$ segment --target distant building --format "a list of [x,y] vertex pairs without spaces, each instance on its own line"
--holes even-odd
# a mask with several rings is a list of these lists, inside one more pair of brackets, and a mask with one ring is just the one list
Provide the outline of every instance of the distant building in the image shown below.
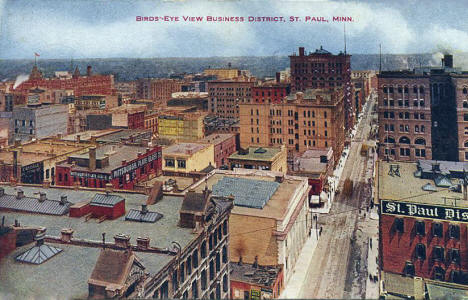
[[228,159],[229,164],[231,171],[235,168],[253,169],[274,171],[286,173],[287,171],[287,152],[286,147],[283,145],[278,147],[249,147],[246,149],[242,149],[230,155]]
[[241,70],[233,68],[208,68],[203,71],[204,76],[215,76],[219,80],[227,79],[231,79],[239,77],[241,74]]
[[111,95],[115,94],[114,81],[113,75],[106,75],[92,74],[92,68],[88,66],[86,76],[81,76],[77,66],[71,78],[53,77],[55,78],[44,78],[41,71],[35,65],[28,80],[20,84],[20,85],[13,91],[23,93],[32,88],[39,87],[50,89],[58,89],[73,90],[73,92],[76,97],[80,97],[83,95]]
[[142,104],[125,104],[111,109],[112,117],[112,126],[117,128],[138,129],[143,129],[145,124],[144,123],[145,114],[146,110],[146,105]]
[[215,165],[217,168],[228,165],[228,157],[236,151],[237,147],[237,136],[234,134],[212,134],[201,139],[196,142],[202,143],[213,144],[214,148],[214,157]]
[[153,79],[145,78],[137,80],[136,87],[136,92],[137,98],[144,99],[150,99],[154,101],[165,105],[171,98],[172,93],[181,92],[184,81],[175,79],[169,79],[165,78],[161,79]]
[[341,52],[336,56],[321,47],[307,54],[304,47],[299,47],[299,54],[294,53],[293,55],[289,56],[290,60],[291,76],[291,92],[305,91],[308,89],[339,89],[342,93],[344,98],[345,120],[345,127],[347,131],[354,126],[356,115],[353,104],[353,88],[351,82],[351,55]]
[[191,107],[195,106],[198,110],[203,111],[208,111],[208,93],[204,92],[180,92],[178,93],[173,93],[171,99],[167,102],[167,106],[184,106]]
[[284,98],[288,95],[290,91],[290,87],[286,84],[276,83],[270,84],[265,84],[258,86],[254,86],[251,91],[252,99],[252,103],[281,103]]
[[163,170],[165,174],[173,174],[182,173],[182,174],[194,172],[200,172],[209,166],[215,166],[214,155],[214,144],[188,143],[178,143],[163,149],[162,153],[163,157]]
[[109,183],[116,189],[121,189],[132,190],[137,182],[142,181],[161,174],[162,170],[161,165],[161,146],[156,146],[151,148],[123,145],[105,145],[99,148],[91,147],[87,153],[76,155],[70,155],[65,162],[57,165],[56,174],[56,184],[63,186],[73,186],[77,185],[82,187],[103,188]]
[[208,83],[209,101],[209,106],[208,108],[209,112],[223,118],[239,118],[239,104],[251,102],[251,90],[254,85],[254,81],[250,81],[250,79],[243,79],[241,80],[223,80],[211,81]]
[[20,106],[14,107],[12,117],[15,138],[25,141],[35,138],[41,138],[53,136],[60,134],[64,135],[67,134],[68,120],[68,105],[46,105]]
[[173,139],[178,141],[189,142],[193,142],[199,139],[204,137],[204,125],[203,121],[207,113],[193,112],[175,112],[167,111],[159,114],[158,119],[158,130],[159,136],[166,138]]
[[74,102],[76,110],[101,110],[110,109],[114,108],[118,106],[118,100],[117,96],[107,95],[83,95],[79,97],[76,97]]
[[[301,153],[311,148],[319,147],[324,148],[332,147],[334,152],[338,154],[343,152],[345,140],[344,115],[344,104],[343,94],[337,90],[320,90],[316,89],[303,92],[298,92],[283,99],[281,103],[246,103],[240,104],[240,139],[241,147],[255,146],[268,147],[274,147],[286,144],[291,157],[294,153]],[[340,157],[336,154],[335,161]]]

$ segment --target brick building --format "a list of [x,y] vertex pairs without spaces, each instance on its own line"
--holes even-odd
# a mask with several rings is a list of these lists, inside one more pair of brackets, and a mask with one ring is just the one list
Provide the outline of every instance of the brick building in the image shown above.
[[[243,263],[252,264],[256,263],[261,266],[283,266],[283,284],[287,284],[309,232],[311,225],[311,219],[308,213],[309,207],[307,202],[309,187],[306,178],[284,175],[278,172],[240,169],[234,171],[216,170],[189,188],[199,192],[206,187],[213,190],[213,195],[224,196],[234,195],[234,206],[230,218],[230,241],[229,258],[232,263]],[[260,228],[268,230],[252,231],[252,228]]]
[[184,84],[184,80],[171,79],[165,78],[161,79],[146,78],[137,80],[136,85],[136,94],[137,98],[142,99],[150,99],[158,103],[165,105],[171,98],[172,93],[181,92]]
[[[38,212],[43,208],[57,208],[63,211],[65,205],[50,206],[59,194],[64,196],[66,205],[75,205],[83,201],[90,203],[101,197],[108,197],[91,189],[86,189],[22,187],[25,198],[17,199],[14,187],[4,186],[4,193],[8,197],[5,202],[37,210],[35,214],[16,211],[1,211],[8,225],[0,226],[1,255],[6,255],[0,262],[2,273],[0,288],[3,292],[18,298],[38,297],[67,299],[78,298],[102,299],[116,298],[171,299],[182,298],[197,299],[202,298],[227,299],[230,294],[229,244],[230,240],[229,223],[230,212],[233,207],[232,199],[214,196],[208,191],[197,193],[188,193],[185,197],[164,195],[157,203],[141,207],[149,200],[149,196],[134,192],[111,192],[107,202],[125,204],[126,217],[101,219],[86,222],[88,217],[71,218]],[[40,201],[33,195],[38,192],[43,193],[53,200]],[[5,203],[1,195],[0,204]],[[153,234],[162,231],[166,234]],[[30,288],[24,290],[24,284]]]
[[136,183],[160,175],[162,171],[161,160],[162,162],[161,146],[156,146],[151,148],[123,145],[114,145],[108,144],[98,148],[94,147],[90,148],[88,152],[80,155],[70,155],[66,161],[56,166],[56,184],[63,186],[72,186],[76,185],[85,187],[100,188],[104,188],[109,182],[113,188],[130,190],[134,189]]
[[231,292],[230,299],[278,299],[284,287],[283,280],[283,272],[281,266],[260,266],[258,264],[248,264],[240,262],[241,263],[230,263],[231,277]]
[[[271,146],[286,145],[290,153],[297,152],[303,152],[312,147],[332,147],[335,154],[342,153],[344,146],[344,106],[342,93],[337,90],[308,90],[304,93],[300,92],[289,96],[280,103],[245,103],[240,105],[240,138],[241,148],[251,145],[267,147]],[[335,158],[340,158],[337,154]]]
[[252,99],[252,103],[281,103],[284,97],[286,97],[289,93],[290,89],[288,84],[274,83],[269,84],[265,84],[258,86],[254,86],[251,91]]
[[197,141],[199,143],[214,144],[214,157],[215,167],[219,168],[219,167],[227,165],[228,161],[228,157],[232,154],[237,150],[237,134],[212,134],[204,138]]
[[31,74],[28,80],[23,82],[12,91],[22,93],[36,87],[40,87],[49,89],[68,90],[73,90],[74,95],[77,97],[84,95],[115,95],[114,79],[113,75],[104,75],[92,74],[92,70],[90,66],[88,66],[86,76],[81,76],[77,66],[72,78],[61,78],[57,77],[51,78],[44,78],[42,74],[38,69],[35,65],[31,72]]
[[282,145],[278,147],[249,147],[246,149],[240,149],[228,157],[229,168],[232,170],[235,168],[254,169],[263,170],[267,170],[285,173],[287,172],[287,151],[286,146]]
[[146,105],[142,104],[124,104],[124,105],[111,109],[112,115],[112,126],[114,127],[132,129],[144,129],[145,127],[144,120],[145,122],[145,113],[147,109]]
[[204,76],[216,76],[216,78],[220,80],[227,79],[231,79],[239,77],[241,74],[241,70],[233,68],[208,68],[203,71]]
[[381,144],[379,151],[380,157],[384,158],[388,157],[393,160],[402,160],[430,159],[433,157],[432,152],[432,141],[430,81],[429,76],[422,74],[416,74],[409,72],[380,72],[379,77],[378,104],[379,131],[378,133]]
[[224,80],[210,81],[208,84],[209,99],[208,110],[210,113],[215,114],[220,117],[229,118],[239,118],[239,105],[242,103],[251,103],[251,90],[254,84],[254,81],[250,81],[250,79],[246,79],[246,81],[236,80]]
[[204,137],[204,123],[203,123],[206,113],[198,112],[192,112],[186,111],[182,112],[172,111],[167,111],[159,114],[158,119],[158,132],[161,137],[182,141],[192,142]]
[[420,160],[416,163],[404,162],[389,162],[379,161],[377,165],[376,180],[376,200],[380,207],[379,230],[380,228],[379,249],[380,268],[385,279],[386,273],[413,278],[415,283],[422,278],[456,284],[468,285],[467,232],[468,209],[466,204],[467,196],[467,190],[466,163],[428,160]]
[[347,130],[353,127],[356,118],[353,102],[353,90],[351,82],[351,56],[345,53],[340,52],[338,55],[334,55],[321,47],[313,52],[306,54],[304,47],[299,47],[299,55],[294,54],[290,56],[291,92],[304,91],[308,89],[318,89],[337,88],[343,91],[345,111],[345,125]]

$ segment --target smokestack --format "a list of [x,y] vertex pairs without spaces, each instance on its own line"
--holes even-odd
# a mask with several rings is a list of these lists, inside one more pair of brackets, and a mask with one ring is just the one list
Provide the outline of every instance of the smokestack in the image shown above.
[[91,66],[87,66],[87,76],[92,76],[92,67]]
[[62,195],[60,199],[60,205],[65,205],[68,201],[67,202],[67,197],[66,195]]
[[303,47],[299,47],[299,56],[304,56],[305,50],[305,48]]
[[253,267],[256,268],[258,268],[258,256],[256,255],[254,259]]
[[443,67],[448,68],[453,68],[453,55],[449,54],[444,54],[444,58],[442,59]]
[[279,83],[280,83],[281,79],[281,73],[280,72],[276,72],[276,82]]
[[96,169],[96,147],[91,147],[89,150],[89,169],[92,171]]
[[126,249],[129,248],[130,244],[129,242],[130,240],[130,236],[122,234],[118,234],[114,236],[114,242],[117,247]]
[[19,190],[18,189],[16,198],[18,199],[22,199],[24,196],[24,191],[23,190]]

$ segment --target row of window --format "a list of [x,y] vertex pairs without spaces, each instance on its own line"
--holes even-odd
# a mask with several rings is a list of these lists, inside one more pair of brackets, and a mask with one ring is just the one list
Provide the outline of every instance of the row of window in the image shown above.
[[[168,167],[175,167],[175,159],[167,158],[165,160],[165,166]],[[186,160],[178,159],[177,160],[177,167],[180,168],[186,168]]]
[[[456,224],[449,224],[447,234],[450,239],[460,239],[460,226]],[[443,238],[443,227],[442,223],[438,223],[434,222],[432,225],[431,232],[432,236]],[[422,236],[426,236],[426,225],[424,221],[416,221],[414,224],[414,229],[416,234]],[[393,226],[394,230],[402,234],[405,230],[404,227],[404,218],[395,218]]]
[[[425,131],[425,125],[415,125],[414,128],[414,133],[424,133]],[[384,131],[389,132],[394,132],[395,130],[394,124],[384,124]],[[400,124],[399,128],[400,130],[400,132],[410,132],[410,125],[406,124],[407,125]],[[424,143],[425,145],[425,140]]]
[[[468,272],[463,271],[459,270],[452,270],[450,274],[450,279],[449,277],[450,282],[452,282],[460,284],[468,284]],[[445,270],[440,266],[434,266],[432,277],[432,279],[438,280],[441,281],[445,281]],[[415,268],[413,263],[411,262],[406,262],[405,265],[404,270],[404,274],[407,276],[414,276],[415,274]]]
[[[390,87],[384,86],[383,87],[383,92],[386,93],[394,93],[396,89],[397,93],[403,93],[408,94],[409,92],[409,87],[407,86],[399,86],[395,89],[394,88],[393,86],[388,86]],[[420,94],[423,94],[424,92],[424,86],[419,86],[419,87],[415,85],[412,90],[414,94],[418,94],[418,90]]]
[[[399,150],[400,156],[406,157],[409,157],[411,152],[409,148],[400,148],[400,152]],[[424,149],[415,149],[415,156],[418,157],[426,157],[426,150]],[[384,150],[385,155],[390,155],[394,156],[395,154],[395,149],[388,149],[388,148]]]
[[[458,264],[460,263],[460,249],[454,248],[452,248],[447,250],[447,255],[446,257],[448,262]],[[432,250],[432,259],[436,261],[445,261],[445,251],[443,247],[439,246],[434,246]],[[425,260],[426,258],[426,247],[423,243],[418,243],[415,248],[414,258],[421,260]]]
[[[22,127],[26,126],[27,122],[27,120],[23,120],[15,119],[15,126],[20,126],[20,123]],[[29,126],[33,127],[34,125],[34,121],[32,120],[28,120],[28,122]]]
[[[267,92],[267,96],[269,97],[271,96],[271,92]],[[276,90],[274,93],[274,96],[278,96],[278,94]],[[280,95],[280,97],[283,97],[284,96],[283,92],[281,92]],[[265,92],[262,91],[262,96],[265,96]],[[257,90],[256,95],[257,96],[259,96],[259,92]]]
[[[395,115],[394,112],[392,112],[384,111],[383,116],[384,119],[395,119]],[[411,114],[408,112],[399,112],[398,114],[398,118],[401,119],[410,119]],[[413,113],[413,119],[420,120],[418,119],[424,120],[425,118],[425,114],[423,113]],[[468,114],[466,114],[467,118],[468,121]]]
[[[409,99],[403,100],[401,99],[397,101],[398,107],[410,107],[410,101]],[[413,102],[413,106],[416,107],[423,107],[425,106],[425,102],[424,100],[420,100],[414,99]],[[383,104],[385,106],[395,107],[395,101],[391,99],[390,100],[384,99]]]
[[[411,144],[411,140],[407,137],[406,136],[402,136],[401,138],[400,136],[399,143],[402,144]],[[426,143],[425,139],[421,138],[416,138],[414,142],[414,144],[419,145],[426,145]],[[395,139],[392,137],[386,137],[384,141],[386,143],[395,143]]]

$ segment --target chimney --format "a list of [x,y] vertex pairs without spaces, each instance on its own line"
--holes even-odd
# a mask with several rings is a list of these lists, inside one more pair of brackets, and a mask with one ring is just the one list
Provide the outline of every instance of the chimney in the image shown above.
[[94,146],[89,149],[89,169],[92,171],[96,169],[96,146],[95,148]]
[[137,152],[137,157],[138,157],[142,156],[142,152],[140,151]]
[[4,188],[2,187],[0,187],[0,197],[4,196],[5,195]]
[[253,267],[256,268],[258,268],[258,256],[256,255],[254,259]]
[[143,215],[144,215],[148,212],[147,205],[146,204],[142,204],[141,213]]
[[45,188],[49,188],[51,183],[49,180],[44,180],[42,184],[42,187]]
[[438,163],[432,163],[432,171],[435,172],[440,172],[440,164]]
[[60,201],[60,205],[64,205],[68,202],[67,200],[67,196],[65,195],[61,195]]
[[35,236],[36,244],[38,246],[40,246],[44,244],[45,232],[45,228],[39,228]]
[[87,66],[87,76],[92,76],[92,67],[91,66]]
[[305,50],[305,48],[303,47],[299,47],[299,56],[304,56]]
[[296,98],[299,102],[303,101],[303,96],[305,95],[301,92],[297,92],[296,94]]
[[279,183],[282,183],[284,180],[284,175],[277,175],[279,176],[275,176],[275,181]]
[[47,200],[46,195],[46,193],[42,192],[40,192],[39,197],[39,202],[45,202],[43,201]]
[[20,154],[19,150],[14,150],[13,153],[13,177],[16,179],[18,179],[18,168],[19,152]]
[[62,242],[69,243],[71,240],[74,230],[70,228],[65,228],[61,230],[61,240]]
[[18,199],[22,199],[24,196],[24,191],[23,190],[19,190],[18,189],[16,198]]
[[448,68],[453,68],[453,55],[449,54],[444,54],[444,58],[442,59],[443,67]]
[[19,139],[15,139],[14,142],[14,147],[19,147],[21,144],[21,140]]
[[78,134],[76,137],[76,142],[79,143],[80,143],[81,139],[81,135]]
[[142,238],[144,237],[138,237],[136,240],[137,244],[137,248],[141,250],[145,250],[149,248],[150,239],[148,237]]
[[276,72],[276,83],[280,83],[281,79],[281,73],[280,72]]
[[122,165],[126,165],[126,160],[122,160]]
[[130,236],[122,234],[118,234],[114,236],[114,242],[117,247],[126,249],[129,248],[130,244],[129,242],[130,238]]
[[96,143],[96,141],[97,137],[93,135],[92,137],[91,135],[90,142],[94,144]]

